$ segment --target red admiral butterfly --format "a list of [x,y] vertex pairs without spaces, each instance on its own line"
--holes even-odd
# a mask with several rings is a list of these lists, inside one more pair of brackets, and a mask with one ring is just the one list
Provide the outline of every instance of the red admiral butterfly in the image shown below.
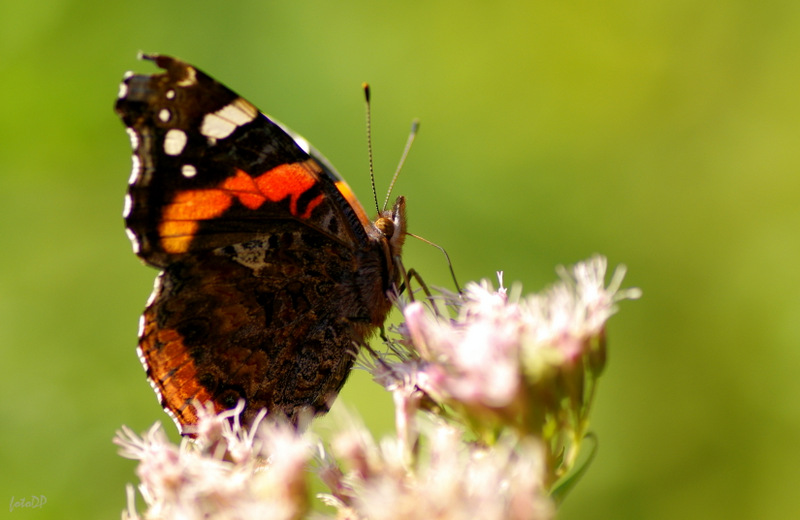
[[305,412],[325,413],[343,385],[354,362],[355,345],[363,344],[383,323],[391,306],[388,294],[395,290],[399,275],[398,263],[406,231],[404,197],[399,197],[391,211],[384,211],[372,222],[347,185],[324,158],[299,137],[258,111],[255,106],[191,65],[174,58],[155,54],[142,56],[165,71],[154,75],[126,74],[115,108],[125,125],[133,146],[133,167],[123,215],[134,252],[148,264],[161,270],[140,322],[138,353],[162,405],[183,432],[198,419],[192,401],[211,402],[217,411],[233,408],[241,398],[245,401],[244,421],[251,422],[260,409],[284,415],[296,423]]

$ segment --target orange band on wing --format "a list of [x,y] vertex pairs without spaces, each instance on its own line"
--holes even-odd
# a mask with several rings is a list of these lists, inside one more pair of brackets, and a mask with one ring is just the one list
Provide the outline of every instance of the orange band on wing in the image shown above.
[[[148,322],[147,332],[140,346],[141,354],[146,365],[151,383],[157,390],[162,402],[170,413],[177,417],[182,425],[197,423],[197,414],[191,405],[194,398],[204,403],[213,400],[212,394],[199,383],[198,370],[181,334],[174,330],[166,329],[158,330],[154,322]],[[222,411],[222,407],[215,403],[216,412]]]
[[324,199],[324,194],[320,193],[309,202],[302,213],[298,213],[298,200],[303,194],[314,186],[317,181],[309,169],[316,164],[298,163],[291,163],[278,166],[256,177],[252,177],[242,170],[237,170],[235,176],[227,178],[218,188],[190,190],[179,192],[170,204],[165,207],[159,229],[163,249],[167,252],[176,254],[186,252],[193,237],[197,231],[200,221],[215,218],[224,213],[237,200],[248,209],[256,210],[266,202],[277,202],[290,197],[289,210],[296,218],[309,219],[312,212]]
[[339,191],[346,199],[354,211],[364,227],[370,227],[371,221],[353,192],[347,183],[342,180],[338,180],[335,185]]

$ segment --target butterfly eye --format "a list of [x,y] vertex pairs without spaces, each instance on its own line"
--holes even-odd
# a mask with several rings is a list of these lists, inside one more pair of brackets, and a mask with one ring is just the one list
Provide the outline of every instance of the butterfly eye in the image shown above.
[[390,238],[393,236],[395,230],[395,226],[394,222],[390,219],[385,217],[380,217],[375,221],[375,225],[378,229],[385,237]]

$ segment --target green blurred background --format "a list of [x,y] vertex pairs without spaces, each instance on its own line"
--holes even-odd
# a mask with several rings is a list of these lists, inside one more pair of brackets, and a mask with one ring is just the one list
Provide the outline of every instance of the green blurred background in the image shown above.
[[[597,252],[629,267],[628,285],[643,288],[643,300],[625,303],[609,326],[610,364],[601,384],[593,424],[601,443],[595,464],[561,509],[560,519],[784,519],[800,515],[800,405],[799,260],[800,2],[539,2],[411,1],[398,3],[307,1],[188,2],[12,1],[0,2],[0,338],[0,511],[18,518],[117,518],[125,503],[124,483],[135,481],[133,463],[119,458],[110,438],[123,423],[140,432],[159,419],[175,430],[157,403],[135,355],[137,321],[156,273],[138,263],[124,234],[121,212],[130,166],[129,141],[112,108],[124,71],[153,72],[152,65],[135,61],[138,50],[174,54],[204,69],[309,139],[328,156],[368,206],[370,197],[360,82],[373,85],[374,135],[378,191],[383,194],[414,116],[422,119],[421,131],[395,192],[408,196],[410,230],[447,248],[462,281],[493,276],[497,269],[532,293],[555,279],[554,265],[570,264]],[[358,410],[376,434],[391,432],[391,401],[360,372],[348,384],[339,403]],[[433,284],[448,285],[447,269],[438,251],[411,239],[404,258]],[[5,512],[11,498],[46,495],[43,509]]]

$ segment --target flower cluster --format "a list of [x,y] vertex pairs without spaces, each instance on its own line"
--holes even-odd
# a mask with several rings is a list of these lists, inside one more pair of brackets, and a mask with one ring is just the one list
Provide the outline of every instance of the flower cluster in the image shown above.
[[197,405],[199,419],[195,441],[185,438],[179,446],[171,444],[157,422],[142,438],[124,426],[114,439],[122,456],[140,461],[136,472],[140,480],[139,491],[148,507],[144,517],[137,514],[133,487],[128,487],[128,509],[123,514],[123,520],[157,519],[187,519],[216,518],[230,520],[261,518],[288,520],[303,518],[308,510],[306,469],[315,454],[315,444],[286,424],[256,422],[249,432],[240,426],[238,418],[244,406],[241,402],[238,408],[216,415],[209,409]]
[[[431,518],[546,519],[554,517],[554,495],[574,476],[581,443],[588,433],[588,417],[598,380],[606,361],[605,324],[620,300],[639,297],[637,289],[619,290],[625,271],[618,269],[606,287],[606,260],[598,256],[560,273],[562,281],[541,294],[527,297],[511,296],[506,288],[493,289],[489,282],[470,283],[462,294],[442,294],[400,305],[405,321],[390,330],[386,353],[366,349],[359,363],[394,396],[397,434],[377,442],[363,426],[352,424],[334,437],[328,449],[308,432],[302,433],[283,423],[258,419],[248,432],[237,423],[241,407],[215,415],[197,403],[199,420],[192,440],[185,439],[180,447],[170,444],[158,425],[140,438],[124,427],[115,440],[123,456],[138,459],[139,490],[147,507],[144,518],[280,518],[291,519],[306,518],[311,509],[308,493],[311,466],[329,492],[318,496],[324,504],[334,508],[336,519],[366,520]],[[142,519],[136,511],[133,488],[129,488],[129,507],[123,518]],[[330,518],[317,511],[316,518]]]
[[440,422],[425,423],[421,431],[422,446],[417,447],[413,457],[408,456],[408,447],[399,438],[389,438],[378,444],[361,428],[355,427],[338,435],[332,443],[333,458],[325,462],[320,475],[332,493],[320,496],[325,503],[338,509],[338,518],[379,520],[415,520],[420,518],[505,520],[543,520],[552,518],[554,510],[543,483],[544,453],[542,446],[534,442],[520,443],[509,438],[503,439],[491,448],[463,442],[464,432],[456,426]]
[[468,429],[481,443],[491,446],[500,435],[511,430],[520,440],[531,436],[549,448],[547,485],[552,485],[572,469],[588,427],[588,416],[599,376],[606,362],[605,322],[615,311],[618,301],[639,297],[638,289],[619,290],[625,269],[617,269],[608,287],[604,285],[607,266],[605,258],[595,257],[568,270],[560,268],[561,282],[544,292],[524,298],[510,297],[500,278],[500,288],[496,291],[488,281],[468,284],[463,294],[442,295],[449,312],[442,312],[433,300],[411,302],[403,307],[404,322],[396,328],[389,354],[377,354],[365,363],[377,381],[395,394],[399,437],[414,438],[414,415],[421,408],[442,415]]

